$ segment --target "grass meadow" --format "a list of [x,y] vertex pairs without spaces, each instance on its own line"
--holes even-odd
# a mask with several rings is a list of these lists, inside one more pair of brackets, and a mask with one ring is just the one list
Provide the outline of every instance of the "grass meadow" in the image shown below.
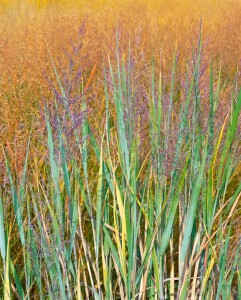
[[62,299],[129,300],[203,299],[218,300],[241,299],[241,185],[240,181],[241,135],[240,113],[241,109],[240,70],[241,36],[241,1],[237,0],[169,0],[112,1],[0,0],[0,274],[0,300]]

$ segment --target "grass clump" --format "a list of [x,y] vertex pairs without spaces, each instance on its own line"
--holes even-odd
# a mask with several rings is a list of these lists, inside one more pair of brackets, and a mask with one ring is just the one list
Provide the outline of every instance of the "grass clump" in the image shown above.
[[30,141],[27,147],[22,176],[14,178],[6,151],[5,156],[6,171],[8,179],[0,192],[0,239],[2,282],[0,292],[3,299],[195,299],[230,299],[234,294],[241,295],[240,276],[240,240],[235,231],[235,221],[239,213],[241,185],[236,185],[230,193],[230,187],[237,170],[240,152],[238,134],[241,105],[241,93],[234,87],[231,97],[231,104],[221,122],[219,116],[222,91],[219,74],[216,82],[210,66],[208,93],[202,83],[202,36],[200,35],[197,48],[193,51],[192,66],[188,65],[185,80],[179,78],[177,72],[179,57],[175,52],[170,82],[166,81],[161,69],[158,73],[154,58],[146,81],[139,81],[134,58],[130,47],[127,57],[122,56],[118,38],[115,61],[109,58],[103,68],[103,86],[102,117],[98,126],[93,120],[97,120],[92,105],[96,98],[88,96],[89,81],[84,82],[83,70],[69,65],[69,72],[58,71],[52,59],[56,86],[49,81],[53,94],[53,100],[46,102],[45,111],[46,137],[41,141],[48,154],[41,163],[35,155],[29,157]]

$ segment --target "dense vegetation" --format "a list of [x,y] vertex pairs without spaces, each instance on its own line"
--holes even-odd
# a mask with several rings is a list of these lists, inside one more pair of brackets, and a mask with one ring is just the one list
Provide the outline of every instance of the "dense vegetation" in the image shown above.
[[[161,53],[151,38],[125,32],[129,17],[122,17],[123,9],[129,9],[136,17],[145,3],[104,4],[97,1],[88,8],[98,20],[97,7],[108,15],[112,6],[113,31],[98,50],[90,39],[87,21],[78,21],[79,28],[73,34],[65,31],[58,33],[58,38],[69,36],[55,46],[47,42],[40,52],[35,53],[37,62],[26,59],[34,56],[31,49],[24,54],[22,64],[13,56],[12,64],[8,63],[2,76],[1,107],[2,115],[0,131],[2,139],[0,181],[0,299],[11,299],[233,299],[241,299],[241,267],[240,212],[240,127],[241,93],[239,89],[239,66],[233,71],[231,60],[224,55],[224,66],[219,64],[219,52],[211,56],[209,49],[215,50],[216,40],[207,47],[205,22],[200,23],[188,47],[181,44],[178,37],[176,47],[169,38],[169,46]],[[45,12],[49,16],[54,4],[39,2],[38,14],[35,5],[29,1],[30,18],[37,15],[40,20]],[[145,28],[146,20],[152,20],[153,27],[158,26],[157,17],[150,18],[147,13],[154,10],[149,3],[141,29],[148,34],[155,31]],[[184,5],[173,1],[173,7],[182,7],[181,15],[192,4],[188,2]],[[5,21],[10,10],[7,2],[1,4]],[[23,30],[24,23],[20,18],[14,26]],[[34,43],[27,39],[26,44],[36,50]],[[221,1],[219,13],[225,11],[225,4]],[[65,4],[67,14],[71,12],[71,5]],[[12,55],[8,47],[4,55]],[[134,23],[130,21],[130,29],[135,28]],[[202,5],[193,6],[202,11]],[[120,7],[118,22],[116,11]],[[168,11],[164,1],[161,6]],[[96,26],[90,24],[91,31]],[[27,13],[23,5],[22,12]]]

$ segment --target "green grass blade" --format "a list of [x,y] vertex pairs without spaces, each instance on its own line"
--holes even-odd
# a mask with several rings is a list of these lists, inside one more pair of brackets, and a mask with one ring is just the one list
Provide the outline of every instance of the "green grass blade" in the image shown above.
[[207,142],[203,153],[202,163],[199,170],[199,174],[196,180],[195,185],[193,190],[187,215],[187,219],[186,221],[184,235],[181,249],[180,258],[181,262],[184,262],[189,244],[193,227],[194,220],[196,216],[196,212],[198,204],[200,192],[203,180],[204,174],[204,169],[206,161],[207,151]]
[[16,189],[14,183],[8,160],[6,155],[4,152],[5,158],[5,162],[8,176],[10,183],[11,193],[14,209],[15,214],[17,223],[19,230],[20,239],[23,247],[25,244],[25,239],[23,223],[22,216],[22,211],[18,197]]
[[1,254],[3,262],[5,262],[6,258],[6,241],[5,236],[4,221],[3,210],[2,199],[0,196],[0,246]]

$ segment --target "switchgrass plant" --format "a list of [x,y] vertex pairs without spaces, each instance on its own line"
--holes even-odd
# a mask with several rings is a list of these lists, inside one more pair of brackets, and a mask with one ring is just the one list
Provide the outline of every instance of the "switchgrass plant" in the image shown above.
[[[216,82],[210,66],[209,94],[202,98],[201,73],[202,59],[201,35],[195,52],[194,67],[185,79],[185,90],[177,91],[178,79],[176,66],[179,60],[175,52],[170,84],[163,81],[162,69],[157,75],[154,58],[148,80],[150,84],[139,91],[130,46],[128,58],[121,57],[117,38],[116,59],[103,67],[104,110],[102,121],[97,128],[91,122],[94,112],[88,110],[89,103],[82,74],[78,77],[80,81],[79,88],[75,90],[79,112],[82,117],[77,126],[74,117],[76,113],[70,105],[69,90],[63,83],[63,79],[52,61],[59,93],[54,92],[52,104],[46,102],[45,111],[46,137],[48,156],[40,165],[37,156],[29,158],[31,136],[27,147],[22,175],[18,183],[12,171],[6,150],[5,161],[8,180],[0,191],[1,299],[12,299],[217,299],[241,299],[241,273],[240,237],[236,235],[235,222],[239,216],[241,188],[240,182],[229,192],[237,169],[240,152],[238,134],[239,119],[241,106],[241,95],[234,86],[230,106],[226,107],[227,113],[221,125],[216,121],[221,95],[220,73]],[[64,129],[71,128],[71,135]],[[75,73],[72,67],[71,79]]]

